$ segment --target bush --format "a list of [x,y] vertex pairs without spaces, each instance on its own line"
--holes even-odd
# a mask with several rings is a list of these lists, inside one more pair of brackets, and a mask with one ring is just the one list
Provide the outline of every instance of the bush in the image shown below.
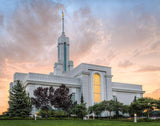
[[54,111],[53,112],[53,116],[56,117],[66,117],[67,115],[67,113],[65,111],[61,110],[56,110]]
[[43,118],[56,117],[67,117],[67,113],[65,111],[61,110],[54,110],[56,111],[50,110],[40,110],[37,115],[42,117]]
[[15,117],[3,116],[4,117],[0,117],[0,120],[34,120],[34,118],[32,117],[24,117],[26,118],[19,117]]
[[136,121],[141,122],[152,122],[154,120],[146,118],[145,118],[141,118]]
[[52,116],[52,110],[40,110],[37,115],[42,117],[43,118],[47,118]]

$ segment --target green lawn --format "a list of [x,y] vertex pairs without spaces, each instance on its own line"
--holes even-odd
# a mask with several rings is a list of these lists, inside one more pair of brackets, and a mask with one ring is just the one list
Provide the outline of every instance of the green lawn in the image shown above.
[[142,122],[136,123],[130,122],[114,121],[95,120],[36,120],[38,121],[30,120],[0,120],[0,126],[160,126],[160,122]]

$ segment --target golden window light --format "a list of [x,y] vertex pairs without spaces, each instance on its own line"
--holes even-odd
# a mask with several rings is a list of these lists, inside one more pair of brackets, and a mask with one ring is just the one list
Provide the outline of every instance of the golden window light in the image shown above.
[[100,79],[101,79],[99,74],[97,73],[96,72],[93,76],[93,91],[94,99],[94,103],[98,103],[101,102],[101,83]]

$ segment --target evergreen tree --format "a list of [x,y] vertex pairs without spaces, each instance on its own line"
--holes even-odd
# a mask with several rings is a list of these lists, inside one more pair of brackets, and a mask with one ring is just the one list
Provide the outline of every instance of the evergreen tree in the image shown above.
[[84,103],[84,99],[82,94],[81,97],[81,103]]
[[135,95],[133,102],[136,102],[137,101],[137,97]]
[[10,94],[9,99],[10,97],[9,102],[9,108],[8,113],[10,117],[27,117],[29,116],[32,109],[32,106],[31,101],[29,97],[26,93],[26,92],[24,88],[20,82],[21,81],[17,81],[17,84],[16,85],[12,87],[11,91],[9,92]]

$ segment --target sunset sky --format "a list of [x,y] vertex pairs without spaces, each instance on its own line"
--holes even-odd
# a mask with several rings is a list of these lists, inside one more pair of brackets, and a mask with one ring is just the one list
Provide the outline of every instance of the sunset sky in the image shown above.
[[147,92],[143,95],[145,96],[160,98],[160,0],[75,0],[0,0],[0,112],[7,110],[8,104],[8,94],[9,84],[13,79],[13,74],[16,72],[21,72],[26,73],[30,72],[47,74],[53,71],[53,66],[57,59],[57,39],[61,33],[61,11],[64,10],[65,26],[65,33],[70,39],[70,59],[74,61],[74,65],[75,67],[81,63],[88,63],[112,67],[113,81],[118,82],[130,83],[143,85],[143,90]]

